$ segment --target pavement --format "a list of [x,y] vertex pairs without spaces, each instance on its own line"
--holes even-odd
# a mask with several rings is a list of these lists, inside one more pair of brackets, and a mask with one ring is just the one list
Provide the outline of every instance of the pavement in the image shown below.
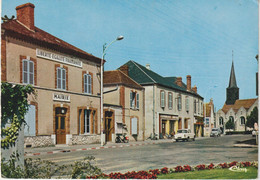
[[115,148],[121,148],[135,146],[151,145],[152,144],[166,143],[175,142],[175,140],[171,139],[161,139],[157,140],[153,140],[137,141],[131,141],[128,143],[116,143],[108,142],[103,146],[101,146],[100,144],[96,144],[76,145],[58,145],[47,147],[26,148],[24,150],[24,155],[28,157],[29,156],[34,156],[46,154],[66,153],[76,151],[88,151],[100,149]]
[[[157,140],[153,140],[137,141],[131,141],[128,143],[117,143],[107,142],[103,147],[99,144],[95,144],[77,145],[58,145],[47,147],[26,148],[24,150],[24,155],[28,157],[29,156],[34,156],[47,154],[66,153],[72,152],[75,151],[88,151],[101,149],[114,148],[123,148],[135,146],[142,146],[154,144],[167,143],[171,143],[171,142],[175,143],[175,140],[171,139],[161,139]],[[239,144],[235,144],[232,146],[236,147],[249,148],[257,148],[258,146],[259,145]],[[205,139],[211,137],[197,137],[196,140]]]

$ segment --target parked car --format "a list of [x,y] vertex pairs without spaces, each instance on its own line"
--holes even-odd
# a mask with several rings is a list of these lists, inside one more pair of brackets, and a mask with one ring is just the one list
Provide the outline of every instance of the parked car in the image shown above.
[[210,135],[210,137],[217,137],[221,136],[222,131],[218,128],[212,128]]
[[174,135],[174,138],[176,141],[177,142],[181,140],[184,141],[188,141],[189,139],[193,139],[191,140],[195,141],[195,134],[190,132],[192,131],[188,129],[180,129],[176,132],[178,133]]

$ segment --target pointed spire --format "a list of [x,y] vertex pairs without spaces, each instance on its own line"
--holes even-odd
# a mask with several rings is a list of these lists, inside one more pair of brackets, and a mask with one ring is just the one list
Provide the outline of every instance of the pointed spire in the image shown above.
[[229,84],[229,88],[233,87],[237,87],[236,79],[235,74],[234,68],[233,55],[233,49],[232,51],[232,64],[230,76]]

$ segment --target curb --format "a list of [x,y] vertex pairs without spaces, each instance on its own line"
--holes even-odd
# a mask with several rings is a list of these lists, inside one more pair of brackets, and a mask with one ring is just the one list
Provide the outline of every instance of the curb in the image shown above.
[[51,154],[62,153],[66,153],[78,151],[82,151],[97,150],[102,149],[115,148],[119,148],[135,146],[139,146],[155,144],[163,143],[167,143],[168,142],[169,144],[169,141],[165,142],[155,142],[143,143],[133,144],[115,145],[105,146],[97,147],[87,148],[75,149],[71,149],[55,151],[44,152],[36,153],[24,153],[24,156],[28,156],[26,157],[33,156],[44,155]]
[[259,145],[255,145],[241,144],[234,144],[233,147],[247,148],[257,148],[258,146]]

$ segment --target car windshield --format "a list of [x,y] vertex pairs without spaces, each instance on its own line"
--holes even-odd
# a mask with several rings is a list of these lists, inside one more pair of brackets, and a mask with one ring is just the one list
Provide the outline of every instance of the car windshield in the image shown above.
[[218,129],[212,129],[212,131],[218,131]]
[[178,130],[177,133],[187,133],[187,130]]

